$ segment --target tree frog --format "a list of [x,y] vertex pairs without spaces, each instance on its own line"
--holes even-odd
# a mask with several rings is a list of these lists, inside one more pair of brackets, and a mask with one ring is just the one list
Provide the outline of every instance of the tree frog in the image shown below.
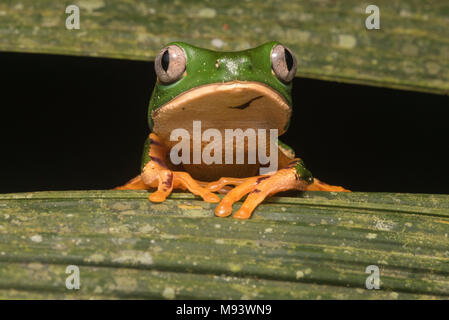
[[[201,121],[202,130],[213,129],[224,135],[226,130],[237,129],[271,130],[276,129],[279,136],[287,130],[292,111],[291,83],[296,73],[297,63],[295,56],[289,48],[277,42],[273,41],[251,49],[237,52],[218,52],[196,47],[182,42],[172,42],[160,51],[155,60],[155,69],[157,80],[149,104],[148,120],[151,131],[144,147],[141,174],[116,190],[158,188],[148,197],[151,202],[163,202],[174,189],[187,190],[206,201],[219,203],[215,210],[215,216],[224,217],[232,214],[234,203],[247,196],[243,203],[233,216],[239,219],[248,219],[258,205],[268,197],[279,192],[290,190],[349,191],[342,187],[329,185],[313,177],[300,158],[296,158],[293,150],[278,140],[276,145],[278,170],[260,175],[261,162],[251,163],[207,163],[202,159],[175,164],[171,159],[170,155],[178,141],[173,141],[171,134],[177,129],[181,128],[194,135],[193,122]],[[250,149],[249,138],[244,141],[244,151],[247,156]],[[229,146],[229,142],[214,141],[223,150]],[[258,135],[258,140],[268,140],[268,135]],[[207,143],[200,141],[200,148],[205,151]],[[226,193],[221,200],[214,192]],[[231,147],[236,145],[233,139]],[[265,148],[264,152],[273,152]]]

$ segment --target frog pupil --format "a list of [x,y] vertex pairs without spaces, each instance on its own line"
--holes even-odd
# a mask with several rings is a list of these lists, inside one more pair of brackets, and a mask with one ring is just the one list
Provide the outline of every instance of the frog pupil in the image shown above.
[[162,56],[161,63],[163,69],[167,72],[169,65],[170,60],[170,56],[168,50],[166,50]]
[[290,71],[292,69],[293,65],[293,58],[290,52],[286,49],[284,49],[284,54],[288,70]]

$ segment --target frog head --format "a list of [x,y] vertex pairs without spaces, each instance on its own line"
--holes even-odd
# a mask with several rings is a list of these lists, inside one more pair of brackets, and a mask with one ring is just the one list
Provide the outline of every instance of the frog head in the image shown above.
[[218,52],[197,47],[181,42],[172,42],[161,50],[155,61],[155,70],[158,78],[149,104],[149,124],[152,131],[161,136],[164,140],[168,140],[171,131],[177,128],[191,129],[193,120],[201,120],[203,128],[231,129],[235,128],[278,129],[279,135],[286,131],[292,111],[291,82],[295,75],[297,66],[296,59],[291,50],[277,42],[269,42],[252,49],[235,52]]

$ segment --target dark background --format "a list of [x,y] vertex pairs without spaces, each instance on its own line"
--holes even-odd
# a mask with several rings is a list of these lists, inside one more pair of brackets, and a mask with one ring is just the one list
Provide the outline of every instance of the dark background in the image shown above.
[[[155,80],[152,63],[108,59],[13,53],[0,53],[0,71],[3,82],[0,88],[1,123],[0,132],[0,193],[44,190],[107,189],[122,184],[139,173],[143,142],[149,133],[146,120],[148,103]],[[354,191],[373,191],[427,193],[449,193],[448,170],[449,158],[447,154],[448,142],[449,97],[405,91],[296,78],[293,85],[294,115],[288,132],[282,137],[283,141],[293,147],[315,176],[330,184],[341,185]]]

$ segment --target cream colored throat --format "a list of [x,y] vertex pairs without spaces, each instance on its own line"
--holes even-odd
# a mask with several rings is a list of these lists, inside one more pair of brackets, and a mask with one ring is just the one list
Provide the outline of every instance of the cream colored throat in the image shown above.
[[178,96],[152,113],[154,124],[153,131],[165,142],[169,145],[170,135],[173,130],[180,128],[192,132],[193,121],[201,121],[203,129],[215,128],[223,132],[226,129],[240,129],[245,130],[249,128],[258,129],[278,129],[279,135],[283,133],[291,115],[291,108],[279,93],[262,83],[254,82],[231,81],[233,82],[211,84],[192,89]]

